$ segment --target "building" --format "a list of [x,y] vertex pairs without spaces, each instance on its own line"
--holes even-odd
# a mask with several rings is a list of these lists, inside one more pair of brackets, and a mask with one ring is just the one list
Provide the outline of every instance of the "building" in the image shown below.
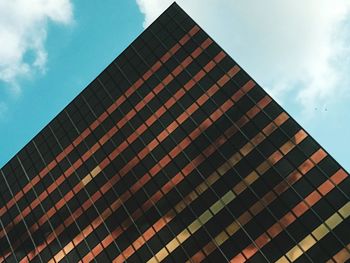
[[1,169],[0,184],[0,262],[79,262],[161,262],[246,262],[343,262],[350,258],[350,180],[347,172],[177,5],[173,4],[117,58],[78,96],[30,142]]

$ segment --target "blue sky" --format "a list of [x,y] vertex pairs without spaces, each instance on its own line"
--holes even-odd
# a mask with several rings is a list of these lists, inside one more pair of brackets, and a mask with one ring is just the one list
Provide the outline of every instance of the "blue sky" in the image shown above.
[[[350,44],[350,3],[346,0],[310,0],[306,2],[297,0],[270,0],[259,2],[252,0],[179,0],[178,3],[260,84],[297,119],[314,138],[348,170],[350,170],[350,139],[350,106],[348,102],[350,98]],[[98,74],[140,34],[144,28],[156,18],[172,1],[168,0],[91,1],[75,0],[0,0],[0,41],[1,45],[0,58],[0,167],[4,164],[32,138],[56,115]]]

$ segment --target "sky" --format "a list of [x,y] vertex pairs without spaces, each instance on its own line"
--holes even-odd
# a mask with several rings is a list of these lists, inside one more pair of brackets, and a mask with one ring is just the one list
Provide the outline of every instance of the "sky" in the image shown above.
[[[180,0],[176,2],[265,89],[342,165],[350,171],[350,155],[346,149],[350,149],[350,103],[350,2],[346,0],[268,0],[264,1],[248,0]],[[124,1],[106,0],[102,1],[64,0],[0,0],[0,168],[27,143],[77,95],[158,16],[171,4],[172,0],[132,0]]]

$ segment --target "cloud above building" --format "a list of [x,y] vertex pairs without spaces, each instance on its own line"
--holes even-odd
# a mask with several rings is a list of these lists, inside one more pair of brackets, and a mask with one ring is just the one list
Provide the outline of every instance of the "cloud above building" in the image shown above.
[[[346,59],[350,54],[348,42],[350,38],[349,20],[350,2],[346,0],[315,0],[303,1],[287,0],[283,1],[275,0],[262,1],[246,0],[179,0],[178,3],[244,68],[265,88],[280,102],[292,100],[302,107],[304,113],[311,114],[315,108],[323,108],[350,92],[345,83],[349,84],[349,74],[350,62]],[[144,27],[147,26],[171,4],[172,0],[136,0],[140,10],[145,16]]]
[[48,22],[66,25],[72,23],[73,17],[73,12],[71,0],[0,0],[0,41],[1,45],[0,52],[0,81],[10,84],[12,91],[17,93],[21,91],[18,84],[18,79],[26,76],[30,76],[35,72],[45,72],[45,68],[48,56],[45,46],[45,42],[48,32]]

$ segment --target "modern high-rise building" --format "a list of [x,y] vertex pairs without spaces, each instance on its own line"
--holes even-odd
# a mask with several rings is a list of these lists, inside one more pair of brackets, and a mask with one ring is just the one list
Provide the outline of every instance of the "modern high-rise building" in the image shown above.
[[177,5],[173,4],[118,57],[51,122],[0,170],[0,262],[235,262],[344,262],[350,258],[350,175],[224,51]]

